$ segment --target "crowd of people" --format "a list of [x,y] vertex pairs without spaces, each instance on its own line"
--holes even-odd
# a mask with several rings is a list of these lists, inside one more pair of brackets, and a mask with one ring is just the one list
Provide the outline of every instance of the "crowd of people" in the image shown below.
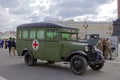
[[112,46],[112,42],[107,38],[106,39],[104,38],[100,38],[99,42],[98,40],[97,48],[101,50],[102,52],[103,50],[103,55],[105,59],[110,59],[111,61],[112,57],[112,49],[111,51]]
[[0,39],[0,49],[5,48],[5,49],[9,49],[9,55],[11,56],[15,56],[16,54],[15,55],[16,51],[16,43],[15,38],[11,38],[11,37],[8,39]]

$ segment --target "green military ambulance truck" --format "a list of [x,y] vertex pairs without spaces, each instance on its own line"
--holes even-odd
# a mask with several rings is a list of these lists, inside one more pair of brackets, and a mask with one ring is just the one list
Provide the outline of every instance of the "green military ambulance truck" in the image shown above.
[[[98,50],[94,45],[83,43],[78,42],[78,37],[79,29],[75,28],[68,27],[63,25],[55,24],[51,23],[39,22],[37,23],[32,23],[19,25],[17,28],[17,36],[16,40],[17,46],[17,50],[18,56],[24,56],[24,60],[26,65],[31,66],[35,65],[37,63],[37,59],[44,60],[45,60],[49,63],[59,62],[62,61],[66,62],[70,62],[70,67],[73,73],[80,75],[84,74],[86,72],[88,64],[93,70],[99,70],[103,67],[104,63],[104,61],[102,55],[102,51]],[[94,42],[97,38],[92,36],[93,39],[90,39]]]

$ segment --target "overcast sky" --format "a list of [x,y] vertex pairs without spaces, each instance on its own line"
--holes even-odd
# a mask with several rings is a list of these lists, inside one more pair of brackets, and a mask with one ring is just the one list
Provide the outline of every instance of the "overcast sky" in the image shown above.
[[23,23],[36,22],[51,19],[57,19],[64,20],[73,19],[77,21],[82,21],[86,20],[93,21],[112,21],[116,19],[117,19],[117,0],[0,0],[0,31],[12,30],[16,30],[16,26]]

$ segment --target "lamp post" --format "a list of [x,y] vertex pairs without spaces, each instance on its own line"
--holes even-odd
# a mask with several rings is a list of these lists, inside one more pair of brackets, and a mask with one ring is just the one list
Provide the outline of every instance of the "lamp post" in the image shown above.
[[83,25],[83,26],[85,30],[85,40],[87,37],[86,33],[87,34],[88,25],[86,21],[85,22]]
[[112,32],[113,28],[111,24],[110,24],[108,28],[110,36],[112,35]]

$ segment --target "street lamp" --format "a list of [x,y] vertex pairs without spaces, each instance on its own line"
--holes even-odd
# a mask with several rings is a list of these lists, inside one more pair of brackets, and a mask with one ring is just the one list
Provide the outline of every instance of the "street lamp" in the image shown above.
[[83,26],[85,30],[85,40],[87,37],[87,33],[88,25],[86,21],[85,22],[83,25]]
[[112,32],[113,28],[111,24],[110,24],[108,28],[110,36],[112,35]]

